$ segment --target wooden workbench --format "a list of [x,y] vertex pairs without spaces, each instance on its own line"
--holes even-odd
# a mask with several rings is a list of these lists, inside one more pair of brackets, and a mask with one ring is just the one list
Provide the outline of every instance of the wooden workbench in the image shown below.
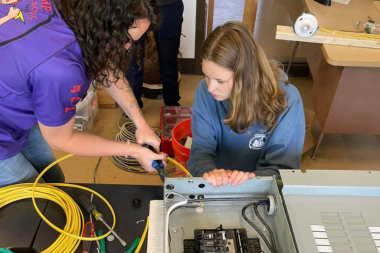
[[[344,46],[322,44],[303,43],[303,48],[314,79],[313,92],[313,104],[322,133],[317,144],[317,149],[325,133],[346,134],[380,134],[380,49],[363,48]],[[355,31],[355,25],[357,20],[367,20],[369,15],[373,20],[380,21],[380,14],[374,7],[371,0],[353,0],[347,5],[333,2],[330,7],[324,6],[312,0],[302,0],[306,11],[315,14],[320,27],[335,30]]]
[[[312,0],[302,0],[306,11],[314,14],[317,18],[319,26],[327,29],[334,30],[356,31],[355,26],[357,20],[368,20],[368,16],[380,23],[380,12],[375,9],[372,0],[351,0],[348,5],[332,2],[331,7],[324,6]],[[339,66],[370,67],[380,67],[380,50],[376,49],[352,47],[322,44],[322,51],[327,62],[332,65]]]

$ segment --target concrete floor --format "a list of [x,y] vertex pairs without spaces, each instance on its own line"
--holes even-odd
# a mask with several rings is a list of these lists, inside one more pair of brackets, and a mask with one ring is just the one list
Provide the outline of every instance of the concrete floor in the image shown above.
[[[348,135],[326,134],[318,151],[316,160],[310,159],[312,149],[305,153],[302,158],[301,169],[305,171],[310,169],[333,170],[380,170],[380,136],[360,135]],[[140,174],[130,173],[122,170],[113,165],[107,157],[103,157],[100,162],[97,171],[97,183],[112,184],[129,184],[152,185],[160,185],[162,184],[158,176],[154,174]],[[80,157],[76,156],[64,161],[60,164],[66,176],[66,182],[75,183],[93,183],[93,171],[98,159],[94,157]],[[113,138],[118,132],[118,122],[119,118],[122,114],[122,110],[119,108],[115,109],[100,109],[100,117],[99,121],[95,123],[95,129],[94,133],[105,138]],[[194,92],[199,82],[204,76],[182,76],[180,88],[180,93],[182,97],[180,103],[185,106],[192,105]],[[143,112],[148,124],[155,127],[159,126],[159,109],[161,105],[164,105],[162,100],[155,100],[143,99],[144,103],[144,107]],[[311,78],[291,78],[290,80],[299,90],[306,108],[313,110],[311,97],[311,93],[313,82]],[[312,130],[316,140],[320,132],[317,121],[314,119],[312,126]],[[57,158],[64,156],[64,152],[54,151]],[[176,173],[171,173],[172,177]]]

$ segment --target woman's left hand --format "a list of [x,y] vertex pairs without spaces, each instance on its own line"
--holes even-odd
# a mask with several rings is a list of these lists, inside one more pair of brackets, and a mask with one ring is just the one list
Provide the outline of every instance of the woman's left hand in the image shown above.
[[240,184],[244,183],[247,179],[255,177],[255,175],[256,174],[247,172],[234,170],[235,171],[227,170],[226,171],[227,175],[229,178],[229,183],[233,186],[235,186],[237,184],[242,185]]
[[150,126],[146,124],[140,125],[142,126],[137,127],[136,134],[136,142],[141,145],[143,144],[147,144],[154,147],[158,153],[160,150],[160,144],[161,140],[160,139],[154,132]]

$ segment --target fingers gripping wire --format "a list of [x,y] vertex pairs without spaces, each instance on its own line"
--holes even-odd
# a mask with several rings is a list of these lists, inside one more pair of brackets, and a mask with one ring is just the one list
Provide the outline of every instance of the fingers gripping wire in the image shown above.
[[[122,156],[111,156],[109,158],[112,163],[118,167],[124,170],[135,173],[148,173],[135,158],[131,157],[124,158],[126,157]],[[114,139],[119,141],[126,142],[129,140],[130,142],[135,144],[137,143],[136,136],[136,132],[137,128],[134,124],[133,122],[129,122],[125,124],[124,124],[121,130],[116,136]],[[152,128],[152,129],[159,138],[160,136],[160,132]],[[167,168],[165,171],[170,172],[175,170],[174,166],[173,168]]]

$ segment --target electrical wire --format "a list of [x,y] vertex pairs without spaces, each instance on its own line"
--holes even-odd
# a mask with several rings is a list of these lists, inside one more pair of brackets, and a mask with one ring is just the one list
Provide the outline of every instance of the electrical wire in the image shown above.
[[270,235],[271,244],[275,252],[277,252],[277,249],[275,241],[274,235],[270,227],[267,223],[262,217],[258,211],[258,206],[262,204],[264,204],[264,202],[257,202],[254,206],[254,211],[256,215],[258,218],[266,228],[268,231]]
[[[146,173],[151,174],[143,168],[139,162],[135,158],[131,157],[126,158],[122,156],[112,156],[108,159],[116,166],[124,170],[134,173]],[[128,122],[123,125],[121,131],[116,135],[115,139],[119,141],[126,142],[129,140],[132,143],[136,144],[136,138],[135,133],[137,129],[133,122]],[[167,160],[175,165],[185,173],[189,178],[193,177],[190,172],[179,163],[168,156]],[[158,130],[151,128],[157,134],[155,135],[160,136],[160,132]],[[166,172],[171,172],[175,170],[175,168],[166,169]]]
[[[111,160],[110,161],[116,166],[124,170],[134,173],[145,173],[152,174],[144,169],[141,165],[135,158],[131,157],[126,158],[123,156],[112,156],[108,158]],[[129,140],[130,142],[135,144],[137,143],[136,139],[136,135],[135,135],[137,128],[133,122],[128,122],[123,125],[123,126],[120,131],[116,136],[114,139],[119,141],[126,142]],[[159,131],[152,128],[152,129],[158,137],[160,137],[160,133]],[[169,168],[171,169],[166,169],[167,173],[175,170],[175,168]]]
[[[172,211],[176,208],[182,205],[188,204],[186,203],[189,201],[185,200],[180,202],[179,202],[175,204],[168,209],[166,213],[165,222],[165,231],[164,240],[168,240],[169,236],[169,218]],[[170,246],[166,244],[165,243],[166,248],[165,251],[167,253],[169,250],[170,252]]]
[[96,175],[98,166],[102,157],[99,157],[97,162],[94,168],[93,177],[93,182],[95,185],[96,181]]
[[189,178],[193,178],[193,177],[190,172],[179,163],[173,159],[169,157],[167,157],[167,160],[171,162],[180,168]]
[[380,39],[380,35],[376,35],[362,34],[358,33],[358,34],[353,33],[343,32],[331,30],[329,30],[325,28],[319,27],[319,29],[325,32],[336,35],[348,36],[355,37],[372,38],[376,39]]
[[140,241],[135,252],[135,253],[139,253],[145,239],[149,225],[149,217],[148,215],[145,228]]
[[10,251],[11,250],[0,248],[0,253],[14,253]]
[[[84,224],[85,224],[83,214],[77,203],[64,191],[55,186],[68,187],[80,189],[94,193],[97,196],[104,201],[110,210],[113,218],[112,228],[114,228],[116,221],[115,214],[110,204],[103,196],[91,189],[78,185],[59,183],[48,183],[38,184],[38,182],[45,173],[53,166],[61,161],[73,156],[70,154],[52,163],[42,171],[33,184],[32,183],[18,184],[0,188],[0,208],[19,200],[31,198],[36,211],[43,220],[51,227],[61,234],[53,244],[41,253],[71,253],[75,252],[79,245],[81,240],[88,241],[94,241],[102,239],[108,236],[111,232],[106,233],[102,236],[89,238],[80,236],[83,232]],[[66,223],[65,228],[61,229],[52,224],[41,212],[37,206],[35,198],[46,199],[55,202],[62,208],[66,215]]]
[[[269,242],[267,238],[257,226],[250,220],[248,218],[245,213],[247,208],[252,206],[259,205],[259,203],[265,203],[263,202],[253,202],[255,203],[250,203],[243,207],[242,211],[242,215],[245,221],[255,229],[257,233],[261,236],[271,253],[278,253],[275,245],[272,247],[271,243]],[[268,226],[269,227],[265,227],[271,232],[269,233],[273,235],[271,228]],[[257,211],[256,215],[258,214],[260,221],[263,220],[258,212]],[[264,220],[265,225],[266,224],[267,225]],[[272,237],[271,240],[272,242]],[[274,238],[273,241],[274,243]],[[257,206],[256,207],[257,209]]]

